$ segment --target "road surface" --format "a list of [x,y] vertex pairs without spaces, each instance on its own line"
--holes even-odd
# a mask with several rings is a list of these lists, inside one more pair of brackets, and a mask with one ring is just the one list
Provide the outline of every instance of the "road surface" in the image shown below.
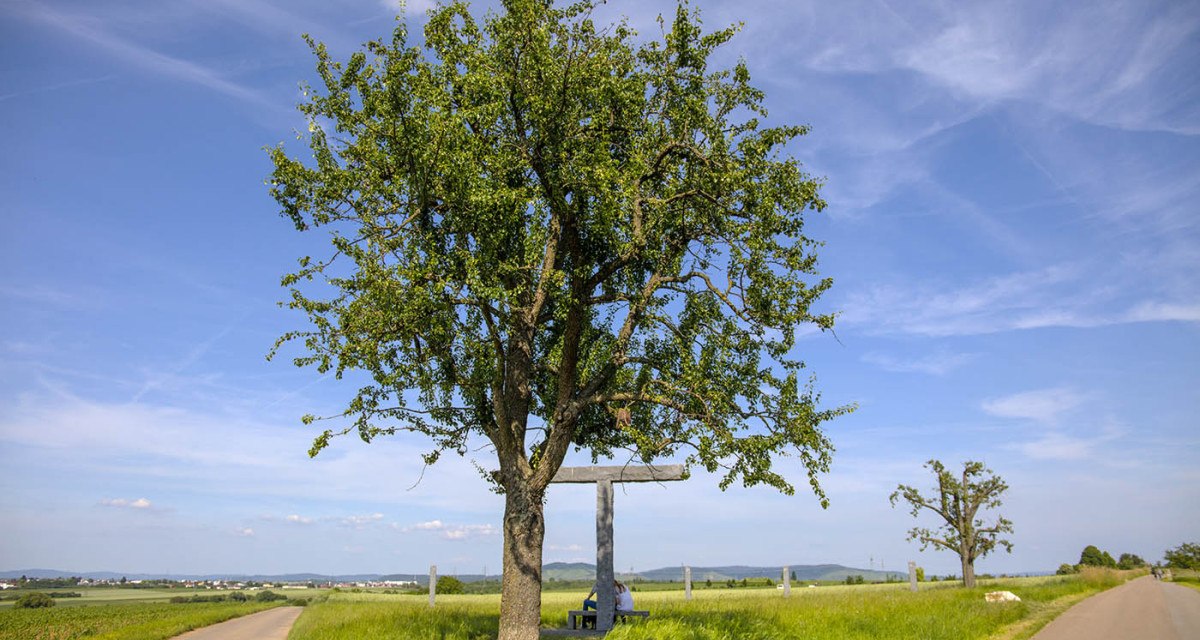
[[1032,640],[1200,640],[1200,592],[1186,587],[1156,580],[1149,576],[1145,576],[1087,599],[1072,607],[1041,630]]
[[285,640],[293,624],[304,608],[286,606],[271,609],[191,631],[177,637],[173,640]]

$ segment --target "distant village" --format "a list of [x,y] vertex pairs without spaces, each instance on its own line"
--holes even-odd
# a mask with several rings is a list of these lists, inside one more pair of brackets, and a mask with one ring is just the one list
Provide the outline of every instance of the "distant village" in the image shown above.
[[77,577],[61,578],[29,578],[22,576],[18,578],[8,578],[0,579],[0,590],[23,588],[107,587],[118,588],[172,588],[218,590],[292,589],[351,588],[413,588],[418,586],[418,582],[405,580],[351,581],[334,581],[268,582],[213,579],[209,580],[177,579],[129,580],[124,577],[116,579],[94,579]]

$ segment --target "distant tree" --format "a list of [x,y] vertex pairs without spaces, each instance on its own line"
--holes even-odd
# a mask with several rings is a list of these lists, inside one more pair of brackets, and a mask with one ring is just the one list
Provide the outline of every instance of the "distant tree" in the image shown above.
[[124,576],[122,576],[119,581],[119,583],[123,585],[127,584],[127,578]]
[[1172,568],[1187,569],[1200,569],[1200,544],[1196,543],[1182,543],[1178,547],[1166,551],[1164,555],[1164,560],[1167,566]]
[[1074,565],[1062,563],[1056,572],[1056,575],[1072,575],[1078,573],[1078,568]]
[[915,572],[916,578],[918,582],[925,582],[925,570],[921,567],[916,567]]
[[1093,545],[1088,545],[1081,553],[1079,564],[1081,566],[1116,568],[1117,563],[1107,551],[1103,551]]
[[899,499],[907,503],[914,518],[924,509],[935,513],[945,522],[936,530],[916,526],[909,531],[908,539],[921,542],[923,550],[930,546],[955,552],[960,557],[963,574],[963,587],[970,588],[975,586],[974,562],[989,553],[997,546],[1002,546],[1011,554],[1012,543],[998,536],[1013,532],[1012,522],[999,515],[994,525],[986,526],[979,514],[979,510],[996,508],[1002,505],[1000,496],[1009,486],[980,462],[966,461],[960,477],[955,477],[938,460],[930,460],[924,466],[931,469],[937,477],[937,495],[926,498],[915,488],[900,484],[889,498],[893,508]]
[[464,591],[464,584],[458,578],[451,576],[438,577],[435,589],[436,594],[462,594]]
[[1117,568],[1125,570],[1140,568],[1146,566],[1147,563],[1140,557],[1135,554],[1125,553],[1121,553],[1117,561]]
[[720,68],[712,58],[738,28],[705,33],[696,13],[681,1],[658,41],[639,44],[627,24],[596,25],[590,16],[598,1],[503,0],[480,21],[463,2],[443,2],[430,12],[418,39],[404,22],[342,63],[310,38],[321,86],[305,88],[308,153],[294,157],[281,145],[271,150],[270,192],[297,230],[329,232],[332,245],[325,256],[303,258],[281,284],[290,289],[288,306],[306,315],[308,326],[280,337],[301,349],[293,363],[336,376],[363,373],[351,398],[309,450],[315,456],[337,435],[354,433],[365,441],[410,432],[429,438],[425,463],[489,440],[505,502],[500,639],[538,637],[547,487],[572,448],[602,459],[627,451],[640,463],[674,455],[720,476],[720,486],[766,484],[791,495],[795,488],[778,470],[779,456],[792,456],[821,503],[828,503],[818,481],[831,463],[833,447],[820,427],[853,407],[824,409],[796,349],[801,331],[832,329],[835,317],[816,310],[817,299],[833,285],[817,271],[817,242],[805,235],[808,212],[824,209],[819,183],[789,153],[806,126],[767,126],[763,92],[751,85],[746,63]]
[[705,580],[706,587],[711,588],[712,586],[712,582],[711,578]]
[[50,595],[42,592],[32,592],[21,595],[14,603],[14,608],[48,608],[56,606],[56,603]]
[[790,580],[792,581],[796,581],[797,579],[796,573],[794,569],[790,573]]

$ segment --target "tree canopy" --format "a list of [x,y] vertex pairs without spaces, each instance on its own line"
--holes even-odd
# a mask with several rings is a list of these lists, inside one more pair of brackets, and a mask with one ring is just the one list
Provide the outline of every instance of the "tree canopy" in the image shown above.
[[1168,567],[1184,569],[1200,569],[1200,543],[1181,543],[1180,545],[1172,549],[1167,550],[1164,554],[1164,560]]
[[[504,12],[479,25],[461,2],[434,11],[425,30],[425,50],[410,45],[407,25],[399,23],[390,42],[376,41],[341,64],[310,38],[324,90],[306,89],[311,161],[290,158],[282,145],[272,150],[271,191],[298,230],[328,228],[335,251],[323,259],[301,258],[299,270],[283,279],[293,294],[288,306],[306,312],[314,327],[283,336],[302,342],[308,353],[294,361],[337,374],[359,368],[372,376],[338,417],[354,418],[350,429],[330,429],[314,442],[314,455],[337,433],[355,430],[363,440],[407,430],[433,437],[432,463],[445,450],[462,452],[469,436],[479,433],[504,450],[524,449],[533,418],[540,435],[522,458],[527,472],[534,472],[548,451],[556,459],[573,443],[603,457],[629,446],[644,460],[675,453],[684,444],[709,471],[725,465],[724,487],[738,479],[791,491],[791,485],[771,468],[772,455],[792,447],[801,454],[819,496],[816,473],[827,469],[831,446],[816,426],[848,409],[822,410],[792,351],[801,325],[832,328],[833,316],[810,310],[832,281],[816,277],[816,242],[803,235],[803,210],[824,208],[816,182],[779,150],[808,129],[802,126],[764,127],[763,94],[750,85],[747,66],[711,71],[707,59],[736,29],[706,34],[682,4],[666,40],[635,48],[625,24],[600,29],[589,20],[590,1],[559,9],[535,0],[509,0]],[[329,287],[302,288],[316,278]]]
[[[311,327],[283,335],[275,349],[294,341],[303,349],[293,362],[338,376],[361,370],[367,379],[309,450],[315,456],[338,434],[355,433],[365,441],[402,432],[422,433],[433,442],[424,462],[433,463],[446,451],[463,454],[474,437],[488,440],[501,467],[495,477],[506,498],[506,541],[535,540],[540,563],[542,493],[572,446],[600,459],[623,454],[645,462],[672,455],[721,475],[720,486],[766,484],[790,494],[794,487],[774,466],[778,456],[798,455],[812,490],[826,503],[817,476],[828,469],[833,448],[819,426],[853,407],[823,408],[795,348],[803,327],[831,330],[835,316],[812,309],[832,281],[817,274],[817,241],[804,235],[804,212],[824,209],[819,186],[784,149],[808,130],[798,125],[765,126],[764,94],[751,85],[747,64],[712,70],[709,56],[736,33],[736,27],[705,34],[695,13],[682,4],[660,40],[637,45],[627,24],[595,25],[590,0],[559,7],[545,0],[504,0],[501,11],[478,21],[461,1],[430,11],[422,46],[412,44],[407,24],[399,21],[389,41],[374,41],[342,63],[311,37],[321,87],[305,87],[309,158],[293,158],[282,144],[272,149],[271,193],[298,231],[327,230],[333,244],[327,255],[303,258],[283,282],[292,294],[288,306],[305,314]],[[509,560],[540,576],[530,548],[506,561],[506,597]]]
[[980,462],[966,461],[961,476],[955,476],[936,460],[929,460],[924,466],[933,471],[937,479],[937,493],[926,499],[917,488],[900,484],[890,497],[893,508],[899,499],[908,504],[913,517],[918,517],[922,510],[928,510],[938,515],[943,522],[936,530],[924,527],[914,527],[909,531],[908,540],[920,541],[922,551],[930,546],[954,552],[960,556],[964,587],[970,588],[975,585],[974,562],[1001,545],[1011,554],[1012,544],[999,536],[1013,531],[1012,522],[1001,516],[991,525],[986,525],[980,514],[981,510],[992,509],[1001,506],[1000,496],[1009,486]]

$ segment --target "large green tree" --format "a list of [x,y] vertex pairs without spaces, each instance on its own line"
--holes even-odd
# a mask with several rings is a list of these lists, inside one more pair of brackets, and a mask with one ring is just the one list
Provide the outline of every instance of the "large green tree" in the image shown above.
[[1175,548],[1164,551],[1164,560],[1168,567],[1186,569],[1200,569],[1200,543],[1182,543]]
[[996,508],[1001,505],[1000,496],[1009,486],[980,462],[966,461],[960,476],[956,476],[937,460],[930,460],[924,465],[934,473],[937,479],[937,492],[926,498],[918,489],[900,484],[890,497],[892,506],[902,499],[910,508],[911,515],[916,518],[924,509],[937,514],[943,521],[936,530],[923,527],[915,527],[909,531],[908,540],[920,541],[922,552],[930,546],[954,552],[960,557],[964,587],[971,588],[975,586],[974,562],[989,553],[999,545],[1011,554],[1012,544],[998,536],[1013,531],[1012,522],[998,515],[995,523],[987,526],[980,515],[981,510]]
[[745,64],[710,70],[709,58],[736,30],[703,33],[696,15],[681,4],[661,40],[638,45],[626,24],[599,27],[590,19],[591,1],[557,7],[545,0],[504,0],[502,10],[478,22],[461,2],[430,11],[422,47],[412,45],[406,24],[340,63],[310,38],[322,84],[305,90],[310,158],[293,158],[283,145],[272,149],[271,193],[298,230],[326,229],[333,241],[329,255],[301,258],[298,270],[284,277],[292,308],[307,314],[310,327],[280,337],[303,347],[294,363],[337,374],[364,371],[366,381],[310,449],[314,456],[337,435],[355,432],[364,440],[409,431],[431,438],[430,464],[446,451],[462,454],[475,437],[489,440],[499,469],[494,478],[505,498],[501,638],[536,638],[539,625],[545,490],[572,447],[605,459],[625,450],[644,463],[669,456],[723,475],[719,486],[767,484],[791,495],[793,487],[776,468],[779,456],[798,455],[813,491],[825,503],[818,476],[829,469],[832,448],[820,425],[853,407],[823,408],[795,352],[797,332],[807,326],[829,330],[835,319],[811,307],[832,282],[817,276],[816,242],[803,235],[804,211],[823,209],[818,186],[783,149],[807,131],[803,126],[764,127],[763,93],[751,86]]

